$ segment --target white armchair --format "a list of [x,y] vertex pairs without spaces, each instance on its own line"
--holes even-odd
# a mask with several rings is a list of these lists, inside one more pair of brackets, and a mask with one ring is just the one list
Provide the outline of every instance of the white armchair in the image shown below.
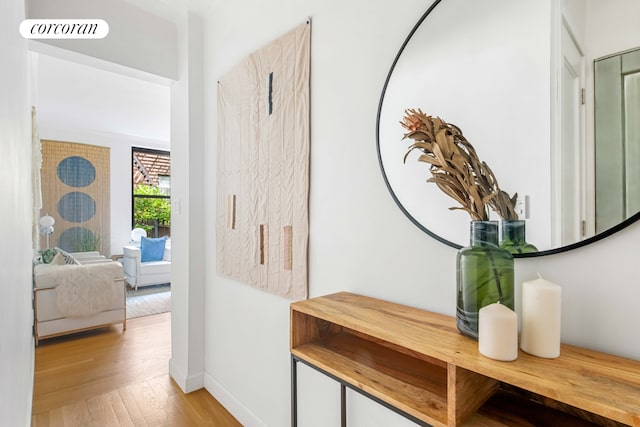
[[36,344],[42,339],[122,323],[123,332],[126,328],[126,308],[123,269],[120,263],[112,261],[95,252],[67,254],[78,260],[79,264],[35,264],[34,269],[34,333]]
[[171,279],[171,247],[169,239],[165,245],[164,254],[162,260],[141,262],[141,248],[133,245],[123,247],[123,267],[126,281],[129,285],[137,290],[141,286],[146,286],[169,283]]

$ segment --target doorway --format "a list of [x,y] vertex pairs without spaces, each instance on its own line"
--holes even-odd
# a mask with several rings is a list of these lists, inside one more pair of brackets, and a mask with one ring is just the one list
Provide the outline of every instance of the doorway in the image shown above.
[[562,246],[582,240],[587,234],[585,216],[586,193],[585,180],[585,96],[584,92],[585,82],[585,57],[567,22],[563,20],[561,36],[561,63],[559,80],[560,112],[559,117],[560,137],[555,143],[552,153],[553,165],[555,177],[552,182],[556,183],[552,189],[552,242],[554,246]]

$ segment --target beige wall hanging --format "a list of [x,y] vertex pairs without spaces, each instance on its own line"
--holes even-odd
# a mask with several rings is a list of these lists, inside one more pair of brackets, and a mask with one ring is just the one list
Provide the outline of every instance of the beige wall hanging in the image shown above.
[[309,185],[309,77],[310,55],[310,20],[247,57],[218,82],[217,245],[217,265],[219,273],[269,292],[292,299],[307,298],[308,197]]
[[42,189],[42,204],[41,215],[48,214],[55,218],[54,232],[51,236],[51,246],[57,246],[66,251],[75,252],[96,250],[110,256],[110,148],[67,142],[42,140],[42,169],[41,173]]

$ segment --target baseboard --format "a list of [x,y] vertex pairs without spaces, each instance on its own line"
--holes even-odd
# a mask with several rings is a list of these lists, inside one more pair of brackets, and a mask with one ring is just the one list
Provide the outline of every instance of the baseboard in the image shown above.
[[227,390],[215,379],[209,373],[205,372],[204,375],[204,388],[219,402],[245,427],[269,427],[263,422],[233,395]]
[[178,368],[177,368],[173,362],[173,359],[170,359],[169,364],[169,374],[174,380],[182,390],[185,393],[189,393],[204,387],[204,373],[202,372],[188,376],[187,376]]

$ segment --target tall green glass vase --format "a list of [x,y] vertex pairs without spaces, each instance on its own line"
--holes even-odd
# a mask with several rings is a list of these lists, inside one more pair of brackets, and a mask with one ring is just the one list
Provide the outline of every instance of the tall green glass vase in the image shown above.
[[508,251],[498,246],[498,221],[471,221],[470,246],[460,249],[457,256],[457,311],[456,318],[458,330],[463,334],[477,340],[478,334],[478,315],[480,308],[493,303],[498,302],[514,310],[514,262],[512,254]]
[[527,242],[526,237],[525,220],[503,220],[501,224],[502,235],[500,241],[500,247],[507,250],[512,254],[523,253],[531,253],[539,251],[534,245]]

